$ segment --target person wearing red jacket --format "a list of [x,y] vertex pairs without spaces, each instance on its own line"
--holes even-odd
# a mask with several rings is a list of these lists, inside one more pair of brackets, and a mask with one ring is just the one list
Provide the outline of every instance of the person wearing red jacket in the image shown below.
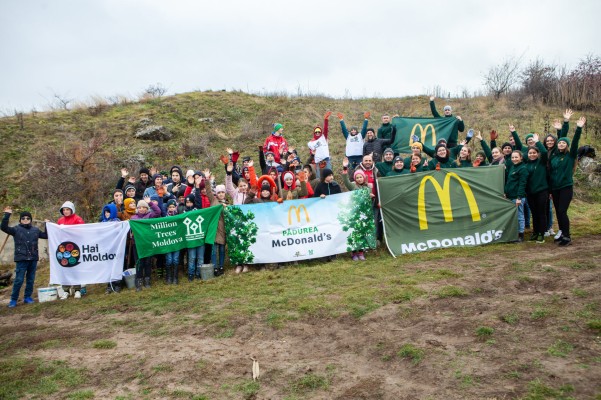
[[279,123],[274,124],[274,129],[270,136],[266,138],[263,148],[264,152],[274,152],[274,160],[276,163],[280,163],[280,155],[288,151],[288,144],[286,140],[283,136],[283,125]]
[[[60,225],[70,225],[85,224],[84,220],[78,215],[75,212],[75,208],[74,203],[70,201],[66,201],[61,207],[59,211],[62,215],[62,217],[58,219],[57,224]],[[86,285],[75,285],[71,286],[63,286],[64,293],[60,299],[66,299],[69,295],[73,295],[77,299],[81,298],[82,294],[86,293]]]

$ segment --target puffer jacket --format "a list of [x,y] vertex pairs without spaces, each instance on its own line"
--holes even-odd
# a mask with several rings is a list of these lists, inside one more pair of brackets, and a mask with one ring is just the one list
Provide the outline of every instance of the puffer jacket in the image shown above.
[[14,261],[35,261],[39,260],[38,239],[47,239],[48,237],[47,232],[43,231],[36,227],[30,224],[19,224],[13,227],[9,227],[8,224],[11,214],[9,213],[5,213],[1,223],[0,228],[5,233],[14,237]]

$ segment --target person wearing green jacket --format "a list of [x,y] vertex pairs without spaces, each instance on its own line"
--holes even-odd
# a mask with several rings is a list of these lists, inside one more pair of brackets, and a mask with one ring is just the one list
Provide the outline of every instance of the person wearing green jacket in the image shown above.
[[[448,142],[448,147],[451,148],[457,146],[458,138],[458,132],[464,132],[465,126],[461,116],[454,117],[452,114],[452,109],[450,105],[445,105],[443,109],[444,117],[445,118],[456,118],[457,120],[456,124],[454,124],[452,133],[449,137]],[[435,100],[435,96],[430,96],[430,101],[429,103],[432,114],[434,118],[444,118],[437,111],[434,100]]]
[[392,128],[391,119],[389,115],[385,114],[381,116],[382,125],[378,128],[377,133],[377,137],[381,139],[391,139],[392,137]]
[[471,152],[472,154],[471,148],[467,146],[463,146],[460,151],[458,156],[457,157],[454,161],[455,163],[455,167],[458,168],[472,167]]
[[570,223],[567,212],[573,196],[573,174],[576,166],[578,145],[582,130],[586,122],[586,117],[580,117],[577,123],[577,127],[573,138],[570,143],[569,137],[560,137],[557,142],[557,152],[551,155],[550,162],[550,175],[551,191],[559,227],[563,235],[556,240],[560,246],[566,246],[571,244],[570,227]]
[[422,152],[423,148],[423,144],[418,141],[411,143],[411,155],[407,157],[404,159],[404,163],[405,169],[409,170],[412,164],[412,158],[415,154],[416,155],[420,158],[421,164],[427,164],[427,160],[423,154]]
[[506,198],[512,201],[518,209],[518,242],[523,242],[524,238],[525,222],[523,205],[525,201],[526,193],[526,187],[528,179],[528,171],[523,161],[523,153],[519,150],[514,150],[511,155],[511,164],[507,177],[504,189]]
[[544,243],[545,232],[547,231],[547,219],[548,187],[546,166],[547,162],[547,151],[539,139],[538,135],[534,133],[533,140],[536,146],[529,146],[525,163],[528,173],[528,179],[526,188],[527,202],[532,213],[533,221],[533,231],[530,237],[530,241],[535,241],[538,243]]
[[396,156],[393,161],[393,166],[392,170],[387,173],[386,176],[394,176],[398,175],[409,174],[410,170],[409,169],[405,169],[404,161],[402,157],[400,156]]
[[436,146],[433,158],[428,162],[427,170],[438,170],[446,168],[456,168],[455,160],[450,158],[451,153],[444,143],[440,143]]
[[393,168],[394,151],[390,148],[386,148],[383,153],[383,161],[376,163],[376,167],[378,171],[378,176],[383,177],[387,176],[387,173],[391,171]]

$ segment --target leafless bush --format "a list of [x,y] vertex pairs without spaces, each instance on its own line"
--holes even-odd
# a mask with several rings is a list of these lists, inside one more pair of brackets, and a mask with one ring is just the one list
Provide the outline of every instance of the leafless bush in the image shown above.
[[488,72],[484,77],[484,84],[491,94],[497,99],[502,95],[507,93],[518,81],[519,77],[519,60],[517,60],[513,57],[508,57],[501,64],[491,67]]
[[161,83],[157,83],[154,85],[150,85],[145,89],[144,94],[152,98],[158,98],[160,99],[163,95],[167,93],[168,89],[164,87]]

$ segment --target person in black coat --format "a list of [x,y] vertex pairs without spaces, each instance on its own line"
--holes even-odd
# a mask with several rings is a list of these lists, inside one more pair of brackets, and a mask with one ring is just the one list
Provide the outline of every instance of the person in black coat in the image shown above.
[[13,227],[9,227],[8,224],[12,211],[11,207],[6,206],[4,210],[4,215],[0,227],[3,232],[14,237],[14,260],[16,263],[16,277],[13,284],[13,288],[10,301],[8,307],[16,307],[21,287],[25,279],[26,285],[24,296],[24,303],[29,304],[34,302],[32,298],[37,263],[39,259],[38,244],[38,239],[48,239],[47,233],[32,225],[32,216],[29,212],[25,211],[20,214],[19,224]]
[[319,197],[324,198],[329,195],[338,194],[342,192],[340,185],[334,181],[334,176],[332,170],[325,168],[322,170],[321,181],[315,188],[313,197]]

